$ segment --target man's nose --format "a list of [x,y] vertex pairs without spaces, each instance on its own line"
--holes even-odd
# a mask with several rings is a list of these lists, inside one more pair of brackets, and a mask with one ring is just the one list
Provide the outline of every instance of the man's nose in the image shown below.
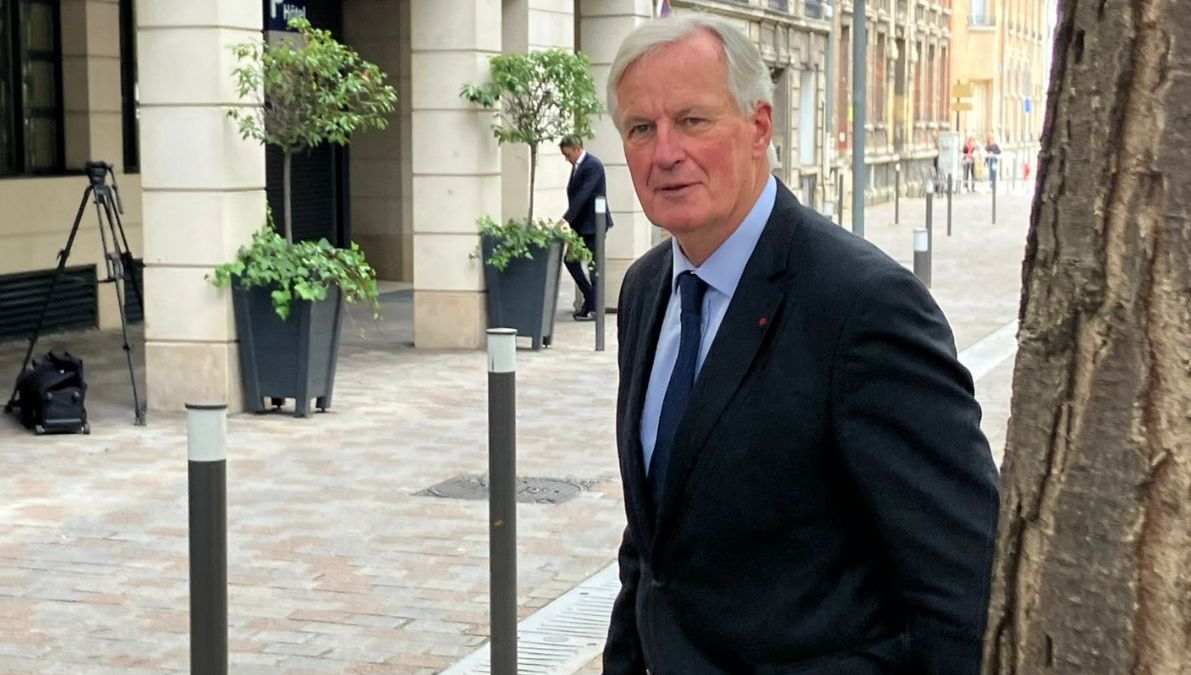
[[662,168],[670,168],[680,162],[685,157],[685,152],[682,146],[682,139],[670,124],[659,124],[656,133],[656,141],[654,149],[654,164]]

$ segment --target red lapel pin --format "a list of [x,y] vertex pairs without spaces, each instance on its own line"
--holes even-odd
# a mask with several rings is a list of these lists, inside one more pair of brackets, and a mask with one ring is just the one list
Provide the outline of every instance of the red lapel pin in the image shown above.
[[767,325],[768,321],[768,317],[761,317],[758,323],[759,327],[763,328]]

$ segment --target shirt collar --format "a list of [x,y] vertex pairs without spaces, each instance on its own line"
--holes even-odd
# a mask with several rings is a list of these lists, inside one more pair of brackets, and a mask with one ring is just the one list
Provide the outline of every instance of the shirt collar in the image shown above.
[[744,269],[756,246],[773,209],[776,197],[776,179],[771,175],[753,207],[733,233],[701,266],[696,268],[684,255],[676,239],[672,238],[673,263],[672,268],[672,291],[677,288],[677,276],[685,271],[693,271],[712,288],[729,297],[733,296]]
[[581,162],[586,158],[587,154],[584,149],[576,160],[574,166],[576,169]]

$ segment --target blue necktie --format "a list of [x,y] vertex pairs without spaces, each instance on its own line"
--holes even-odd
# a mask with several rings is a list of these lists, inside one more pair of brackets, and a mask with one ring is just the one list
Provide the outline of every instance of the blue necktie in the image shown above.
[[677,281],[680,296],[681,314],[681,327],[679,351],[667,388],[659,418],[656,440],[649,467],[648,481],[655,513],[660,503],[671,447],[680,421],[687,405],[695,378],[701,339],[702,313],[702,301],[708,285],[691,271],[679,274]]

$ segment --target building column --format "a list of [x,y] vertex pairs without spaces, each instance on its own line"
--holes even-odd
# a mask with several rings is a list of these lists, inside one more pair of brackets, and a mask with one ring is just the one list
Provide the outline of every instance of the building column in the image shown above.
[[230,75],[235,63],[231,45],[261,38],[262,5],[234,0],[156,0],[138,3],[139,77],[145,263],[146,359],[148,405],[151,409],[179,411],[187,401],[225,401],[237,411],[244,408],[230,291],[214,288],[206,278],[216,264],[233,260],[239,247],[265,224],[265,154],[261,144],[241,139],[235,124],[226,114],[229,106],[239,104]]
[[411,107],[413,223],[415,310],[415,345],[420,348],[479,348],[483,343],[486,320],[481,263],[477,258],[479,243],[476,219],[485,215],[501,217],[501,166],[498,146],[490,131],[493,114],[458,97],[463,84],[480,82],[488,77],[488,58],[501,50],[501,0],[440,0],[439,2],[411,2],[411,97],[405,104]]
[[[606,113],[594,123],[595,138],[585,145],[604,162],[607,176],[608,202],[615,226],[609,233],[606,245],[606,274],[608,285],[605,295],[609,307],[615,307],[624,274],[633,261],[652,247],[657,231],[645,216],[636,197],[624,155],[620,137],[610,116]],[[580,0],[580,34],[578,48],[590,57],[597,90],[603,100],[612,61],[624,37],[636,27],[652,17],[652,2],[648,0]]]

